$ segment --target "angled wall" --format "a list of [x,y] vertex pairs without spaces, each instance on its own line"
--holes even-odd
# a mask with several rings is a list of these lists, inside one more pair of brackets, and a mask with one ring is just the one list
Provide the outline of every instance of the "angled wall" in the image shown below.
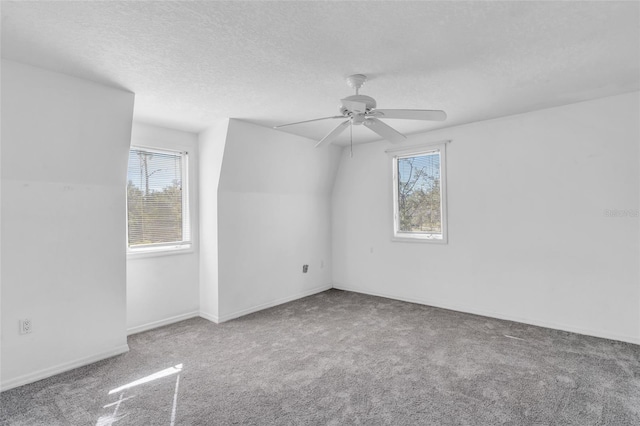
[[392,215],[391,160],[384,151],[389,147],[386,141],[356,146],[353,159],[343,154],[333,194],[333,278],[335,287],[603,337],[640,343],[640,292],[638,231],[640,110],[638,92],[621,95],[410,136],[407,145],[440,140],[452,140],[447,149],[448,209],[448,245],[392,242]]
[[[219,320],[224,321],[261,309],[331,288],[331,193],[340,150],[333,146],[316,150],[312,140],[237,120],[230,120],[227,135],[218,191],[218,274]],[[307,273],[302,272],[304,263],[310,266]]]
[[[125,187],[128,150],[130,142],[134,94],[64,75],[8,61],[2,61],[2,162],[1,166],[2,214],[2,259],[1,282],[2,354],[1,377],[3,389],[27,383],[128,350],[126,339]],[[18,335],[18,321],[25,318],[32,319],[33,333]]]
[[198,138],[199,154],[199,237],[200,244],[199,277],[199,288],[200,316],[214,322],[219,322],[218,267],[218,189],[229,123],[228,118],[218,122],[199,134]]

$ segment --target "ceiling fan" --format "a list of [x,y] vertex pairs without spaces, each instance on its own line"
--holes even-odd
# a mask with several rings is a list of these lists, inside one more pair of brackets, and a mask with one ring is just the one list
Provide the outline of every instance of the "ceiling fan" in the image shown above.
[[[344,120],[315,145],[317,147],[331,143],[348,127],[352,130],[352,125],[363,125],[392,143],[399,143],[405,140],[406,136],[384,123],[379,119],[400,119],[434,121],[442,121],[446,119],[446,112],[439,110],[391,109],[377,109],[376,101],[372,97],[359,94],[359,90],[367,80],[366,75],[356,74],[346,78],[348,86],[354,88],[356,93],[341,100],[339,111],[341,115],[332,116],[274,126],[275,129],[300,124],[331,119],[340,119]],[[353,138],[351,132],[351,143]]]

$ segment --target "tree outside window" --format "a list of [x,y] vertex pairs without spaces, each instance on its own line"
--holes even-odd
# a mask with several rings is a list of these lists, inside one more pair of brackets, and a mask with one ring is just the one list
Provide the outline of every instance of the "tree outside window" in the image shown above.
[[394,239],[401,240],[446,242],[446,218],[444,158],[445,150],[445,144],[434,145],[429,146],[392,149],[386,152],[393,154],[398,153],[393,156],[394,198]]

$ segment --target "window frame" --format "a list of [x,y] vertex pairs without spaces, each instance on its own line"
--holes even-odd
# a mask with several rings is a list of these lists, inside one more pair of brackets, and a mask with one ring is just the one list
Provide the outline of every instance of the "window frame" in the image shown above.
[[182,219],[182,228],[183,240],[179,242],[155,243],[136,246],[132,247],[129,243],[129,234],[128,197],[126,197],[126,252],[129,257],[139,257],[158,256],[174,254],[188,253],[193,251],[193,226],[190,208],[189,155],[188,150],[160,148],[148,146],[140,144],[131,144],[129,148],[129,154],[132,150],[136,150],[167,155],[180,155],[181,159]]
[[[392,236],[391,240],[397,242],[448,244],[447,189],[446,162],[446,145],[452,141],[446,140],[390,149],[385,152],[390,156],[392,164],[392,211],[393,223]],[[441,216],[442,238],[433,238],[434,234],[399,231],[398,174],[398,160],[404,158],[413,157],[423,155],[428,155],[437,151],[440,156],[440,172]]]

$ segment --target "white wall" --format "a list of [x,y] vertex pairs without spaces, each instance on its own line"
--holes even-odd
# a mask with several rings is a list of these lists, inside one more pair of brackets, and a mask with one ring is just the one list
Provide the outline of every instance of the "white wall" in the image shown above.
[[200,209],[200,316],[215,322],[219,322],[218,313],[218,189],[229,120],[224,119],[199,134],[199,171],[200,189],[199,193]]
[[356,146],[353,159],[343,154],[333,193],[333,280],[336,287],[588,334],[640,343],[640,297],[638,233],[638,217],[606,217],[605,209],[638,210],[639,204],[639,96],[638,92],[461,126],[410,137],[407,144],[452,139],[447,148],[449,245],[394,242],[390,240],[392,229],[391,160],[384,152],[390,145],[380,142]]
[[[128,350],[126,339],[125,264],[125,202],[124,193],[134,98],[133,94],[72,77],[8,61],[2,60],[2,171],[2,313],[2,388],[7,389]],[[29,318],[33,321],[33,334],[18,335],[18,319]]]
[[[331,192],[340,149],[333,147],[316,149],[312,140],[232,119],[229,124],[218,193],[219,320],[224,321],[263,308],[331,288]],[[302,264],[309,264],[308,274],[302,274]]]
[[187,251],[173,252],[158,254],[129,254],[127,260],[127,327],[129,334],[142,331],[199,315],[199,310],[198,197],[198,135],[190,133],[138,123],[133,124],[131,144],[144,147],[183,151],[188,152],[188,184],[192,238],[192,249]]

